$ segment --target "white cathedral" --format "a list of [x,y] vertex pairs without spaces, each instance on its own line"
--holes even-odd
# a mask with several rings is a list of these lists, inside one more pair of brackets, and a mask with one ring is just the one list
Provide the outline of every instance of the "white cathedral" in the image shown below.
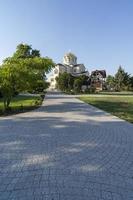
[[58,75],[65,72],[71,74],[71,75],[76,77],[82,75],[84,75],[89,76],[89,72],[87,71],[86,70],[84,64],[77,64],[77,57],[72,53],[66,53],[63,58],[63,62],[62,64],[60,63],[56,64],[51,76],[49,76],[48,81],[50,84],[50,89],[56,89],[56,77],[60,76]]

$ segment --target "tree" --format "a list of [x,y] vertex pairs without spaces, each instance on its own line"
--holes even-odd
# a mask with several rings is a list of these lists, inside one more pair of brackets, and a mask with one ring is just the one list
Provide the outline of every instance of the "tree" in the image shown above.
[[73,85],[74,79],[71,74],[69,74],[65,72],[65,73],[60,74],[59,77],[57,77],[56,81],[57,79],[57,87],[61,90],[65,92],[67,92],[71,90],[72,88],[73,90]]
[[73,77],[72,75],[65,72],[65,73],[60,74],[59,77],[56,78],[57,83],[57,87],[61,90],[65,92],[71,92],[73,90],[76,92],[81,92],[82,86],[83,85],[88,85],[88,77],[84,75],[82,75],[78,77]]
[[106,81],[106,83],[107,89],[112,90],[116,89],[115,88],[115,80],[114,76],[110,75],[108,75]]
[[74,88],[75,92],[79,93],[80,91],[81,93],[81,88],[83,84],[83,82],[82,78],[79,77],[75,79],[74,82]]
[[133,76],[130,77],[131,90],[133,90]]
[[39,55],[39,51],[37,50],[32,51],[32,50],[31,46],[27,45],[23,45],[21,44],[17,46],[17,49],[13,56],[6,59],[0,69],[0,90],[2,94],[4,101],[4,106],[5,110],[9,109],[9,106],[14,93],[18,93],[24,91],[37,91],[38,87],[40,92],[40,86],[38,85],[41,85],[41,90],[45,89],[47,85],[45,80],[46,74],[47,73],[51,70],[54,65],[53,61],[47,57],[40,57]]
[[131,86],[130,83],[130,75],[126,72],[124,70],[121,66],[118,68],[117,74],[116,72],[115,77],[115,88],[117,91],[128,90],[129,90],[130,86]]
[[19,58],[30,58],[31,56],[32,49],[30,45],[26,44],[19,44],[16,49],[16,51],[13,55],[13,57],[18,59]]
[[33,51],[32,49],[31,56],[34,57],[40,57],[40,51],[35,49]]
[[0,89],[3,97],[4,103],[4,107],[6,111],[7,109],[8,111],[11,100],[15,93],[16,92],[26,91],[26,89],[30,87],[31,79],[30,75],[32,74],[30,73],[28,73],[28,69],[24,66],[22,67],[19,65],[15,64],[13,65],[3,65],[0,70]]
[[25,44],[21,44],[23,43],[19,44],[16,48],[16,50],[12,57],[9,57],[4,60],[4,63],[7,63],[9,61],[14,60],[30,58],[40,57],[41,55],[40,56],[40,51],[35,49],[32,49],[31,45]]

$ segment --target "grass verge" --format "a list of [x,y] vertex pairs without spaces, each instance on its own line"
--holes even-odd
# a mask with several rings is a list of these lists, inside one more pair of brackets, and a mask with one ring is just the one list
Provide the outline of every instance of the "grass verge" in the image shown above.
[[133,123],[133,96],[115,96],[112,95],[106,96],[103,95],[103,97],[95,96],[93,96],[89,95],[91,96],[85,96],[79,97],[79,99],[87,103],[99,108],[112,114],[120,118],[128,121],[132,123]]
[[15,97],[14,97],[11,102],[10,106],[10,110],[5,112],[4,110],[3,101],[4,100],[0,99],[0,116],[13,114],[29,111],[34,109],[38,107],[42,104],[43,98],[40,96],[29,96],[23,95],[19,95]]

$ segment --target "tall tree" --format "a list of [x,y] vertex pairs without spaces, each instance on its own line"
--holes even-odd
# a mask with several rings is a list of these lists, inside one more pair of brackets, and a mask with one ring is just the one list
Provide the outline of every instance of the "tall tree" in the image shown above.
[[21,44],[23,43],[19,44],[16,48],[16,50],[12,57],[7,58],[3,61],[6,62],[9,60],[14,59],[14,60],[19,59],[24,59],[29,58],[40,57],[41,55],[40,56],[40,51],[36,49],[32,49],[31,45],[25,44]]
[[31,53],[31,57],[40,57],[41,55],[40,56],[40,51],[35,49],[33,49]]
[[[40,86],[46,88],[47,83],[46,85],[45,79],[46,73],[47,73],[54,67],[54,63],[51,58],[45,57],[40,57],[40,54],[38,50],[33,50],[32,52],[32,49],[30,45],[24,45],[20,44],[19,46],[18,44],[16,51],[13,55],[13,56],[6,59],[0,69],[0,89],[2,94],[4,98],[4,105],[5,109],[8,109],[12,98],[15,92],[20,93],[18,92],[37,90],[38,85],[40,89]],[[34,56],[32,54],[33,52]]]
[[131,76],[130,79],[131,88],[133,91],[133,76]]
[[31,51],[32,49],[30,45],[26,44],[19,44],[16,49],[16,51],[13,55],[13,57],[17,59],[20,58],[27,58],[31,57]]
[[115,87],[115,80],[114,76],[110,75],[108,75],[106,81],[106,83],[107,89],[112,90],[113,89],[114,91]]
[[72,77],[72,75],[65,72],[65,73],[59,75],[59,77],[57,77],[57,87],[61,90],[67,92],[65,91],[70,91],[73,87],[74,77]]
[[24,64],[19,65],[17,64],[5,64],[7,65],[3,65],[0,69],[0,87],[2,94],[4,102],[4,107],[6,111],[9,107],[9,103],[10,105],[11,100],[15,93],[16,92],[26,91],[28,89],[32,86],[32,74],[31,74],[29,69],[25,66],[21,66]]
[[128,90],[129,90],[130,86],[130,75],[126,72],[125,71],[120,65],[117,72],[115,75],[115,88],[117,91]]
[[81,93],[81,88],[83,84],[83,82],[82,78],[79,77],[75,79],[74,82],[74,88],[75,92],[79,93],[80,91]]

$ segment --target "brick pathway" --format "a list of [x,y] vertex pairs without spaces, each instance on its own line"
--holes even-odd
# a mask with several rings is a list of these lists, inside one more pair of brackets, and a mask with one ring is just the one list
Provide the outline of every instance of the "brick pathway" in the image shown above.
[[0,200],[133,200],[133,125],[127,122],[121,120],[91,106],[87,105],[72,97],[58,94],[48,94],[43,106],[39,109],[34,111],[5,118],[0,118]]

